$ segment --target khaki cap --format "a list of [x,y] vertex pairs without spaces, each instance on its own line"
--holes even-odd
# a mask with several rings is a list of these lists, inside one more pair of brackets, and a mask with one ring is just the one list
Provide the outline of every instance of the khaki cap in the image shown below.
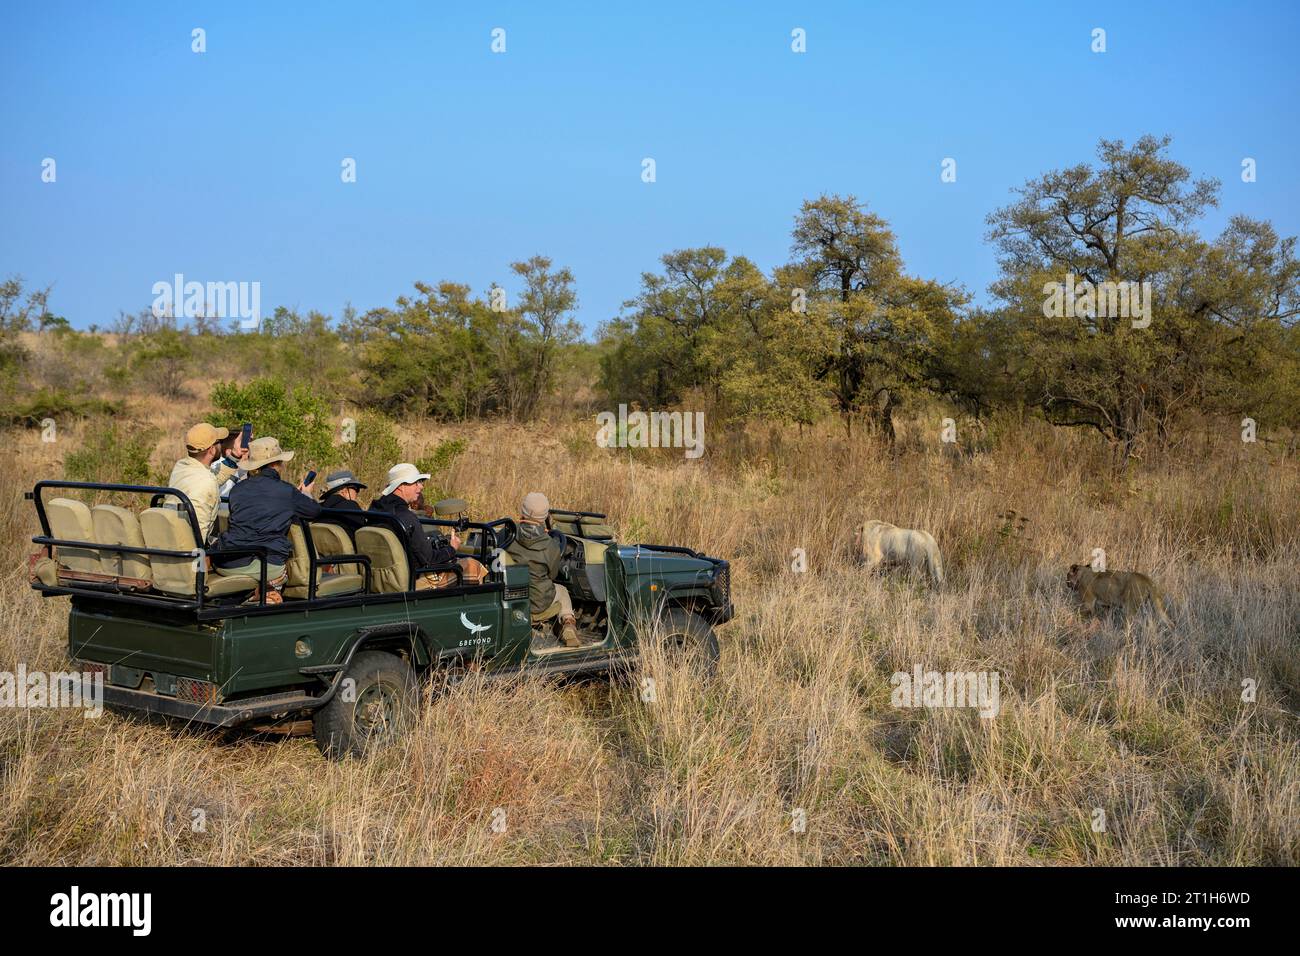
[[227,428],[214,426],[206,421],[195,425],[189,429],[185,436],[186,448],[191,451],[201,452],[217,442],[230,436],[231,432]]

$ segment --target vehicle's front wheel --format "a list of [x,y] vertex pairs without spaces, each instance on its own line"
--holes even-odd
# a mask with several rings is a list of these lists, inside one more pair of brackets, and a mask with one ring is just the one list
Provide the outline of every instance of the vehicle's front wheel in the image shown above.
[[418,690],[416,678],[410,667],[394,654],[378,651],[362,651],[355,656],[341,679],[341,684],[328,704],[316,711],[313,718],[314,734],[321,753],[328,758],[339,760],[349,757],[359,757],[383,748],[407,732],[417,714]]
[[673,608],[664,617],[662,627],[665,650],[669,658],[688,665],[695,674],[706,681],[715,675],[720,653],[717,638],[713,628],[699,615],[681,608]]

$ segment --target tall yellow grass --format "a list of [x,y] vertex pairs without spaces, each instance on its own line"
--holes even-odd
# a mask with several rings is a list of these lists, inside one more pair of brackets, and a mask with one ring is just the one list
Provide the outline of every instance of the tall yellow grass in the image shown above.
[[[94,721],[66,711],[0,711],[0,861],[23,864],[503,864],[1295,864],[1300,861],[1300,470],[1295,461],[1208,425],[1176,454],[1116,479],[1088,436],[1023,425],[984,452],[959,455],[911,429],[896,460],[869,439],[826,429],[799,436],[756,429],[717,436],[701,461],[595,450],[593,422],[544,427],[403,425],[408,452],[455,433],[471,440],[450,478],[480,516],[512,513],[525,490],[544,489],[555,504],[609,511],[623,539],[688,545],[732,560],[737,619],[722,629],[719,676],[701,687],[650,654],[642,667],[657,676],[655,702],[643,701],[637,682],[468,681],[434,700],[408,741],[365,762],[325,763],[308,736],[221,738],[109,716]],[[0,670],[64,667],[66,600],[41,600],[26,587],[24,566],[36,520],[20,493],[40,476],[61,474],[61,456],[81,438],[72,426],[51,446],[31,432],[9,432],[0,495],[0,540],[8,557],[0,593]],[[1144,570],[1166,590],[1174,627],[1085,621],[1064,588],[1065,567],[1088,556],[1103,547],[1110,567]],[[937,591],[904,574],[867,574],[850,559],[851,529],[867,516],[930,530],[941,544],[949,581]],[[988,670],[1001,674],[1001,712],[988,720],[969,710],[893,708],[889,676],[918,664],[927,670]],[[173,435],[200,409],[157,405],[154,422]],[[1006,508],[1028,517],[1021,532],[1003,533]],[[792,549],[806,549],[808,573],[791,571]],[[162,468],[175,452],[160,441],[155,464]],[[1241,699],[1245,680],[1258,687],[1254,702]]]

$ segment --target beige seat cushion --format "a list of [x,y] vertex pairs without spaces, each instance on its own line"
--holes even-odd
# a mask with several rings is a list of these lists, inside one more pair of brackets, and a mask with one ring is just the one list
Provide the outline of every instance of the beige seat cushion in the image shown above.
[[[45,503],[45,509],[52,537],[59,539],[92,542],[96,540],[91,512],[86,504],[77,500],[65,498],[54,498]],[[60,566],[72,571],[97,574],[113,572],[102,565],[99,550],[56,547],[56,558]]]
[[614,538],[613,529],[601,519],[588,517],[582,517],[580,521],[580,527],[579,536],[586,537]]
[[[282,596],[289,599],[300,600],[309,599],[309,580],[310,562],[304,533],[300,524],[295,523],[290,526],[289,534],[292,547],[291,557],[286,567],[287,577]],[[346,542],[346,534],[334,526],[312,524],[312,541],[318,548],[317,584],[316,593],[318,597],[337,596],[361,591],[364,586],[364,577],[357,573],[325,575],[319,566],[322,556],[318,545],[328,537],[327,547],[335,547],[339,543],[328,532],[318,536],[316,528],[327,527],[343,534]],[[351,553],[348,551],[336,551],[333,553]]]
[[364,576],[356,573],[345,573],[343,574],[321,574],[318,578],[316,592],[317,597],[328,597],[346,595],[362,591],[364,587]]
[[306,597],[309,578],[310,563],[303,530],[299,522],[295,521],[289,527],[289,537],[292,549],[290,558],[286,565],[287,577],[284,587],[285,597]]
[[[222,575],[211,572],[205,575],[205,596],[216,597],[242,593],[255,589],[258,585],[258,580],[250,576],[240,575]],[[191,581],[190,595],[193,593],[193,585]]]
[[551,525],[552,529],[568,535],[576,536],[580,533],[578,520],[566,517],[562,518],[552,515],[551,520]]
[[345,529],[337,524],[322,522],[311,522],[309,527],[318,557],[356,553],[355,548]]
[[[141,530],[147,547],[154,549],[191,551],[195,549],[193,530],[184,515],[172,508],[156,507],[145,510],[140,517]],[[155,589],[171,594],[190,597],[195,596],[195,557],[154,555],[151,560]],[[223,576],[213,572],[205,575],[205,596],[220,596],[250,591],[258,586],[258,579],[244,575]]]
[[[146,547],[138,518],[128,509],[112,505],[97,505],[91,510],[95,535],[94,540],[99,543],[135,547]],[[151,581],[152,577],[151,565],[147,555],[119,552],[101,551],[101,562],[105,572],[119,576]]]
[[372,570],[372,593],[392,593],[406,591],[409,586],[409,563],[404,546],[392,530],[380,527],[364,527],[356,531],[356,541],[358,552],[370,558]]

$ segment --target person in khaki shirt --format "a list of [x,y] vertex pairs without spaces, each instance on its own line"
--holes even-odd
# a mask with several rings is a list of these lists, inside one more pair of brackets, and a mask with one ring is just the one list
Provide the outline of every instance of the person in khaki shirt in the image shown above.
[[[203,539],[199,544],[204,546],[211,535],[220,502],[220,487],[235,474],[247,451],[242,445],[242,436],[237,437],[229,456],[221,456],[221,441],[230,435],[229,430],[206,423],[199,423],[191,428],[185,435],[187,457],[176,461],[168,480],[168,486],[184,493],[192,503]],[[214,473],[210,467],[220,457],[220,468]]]

